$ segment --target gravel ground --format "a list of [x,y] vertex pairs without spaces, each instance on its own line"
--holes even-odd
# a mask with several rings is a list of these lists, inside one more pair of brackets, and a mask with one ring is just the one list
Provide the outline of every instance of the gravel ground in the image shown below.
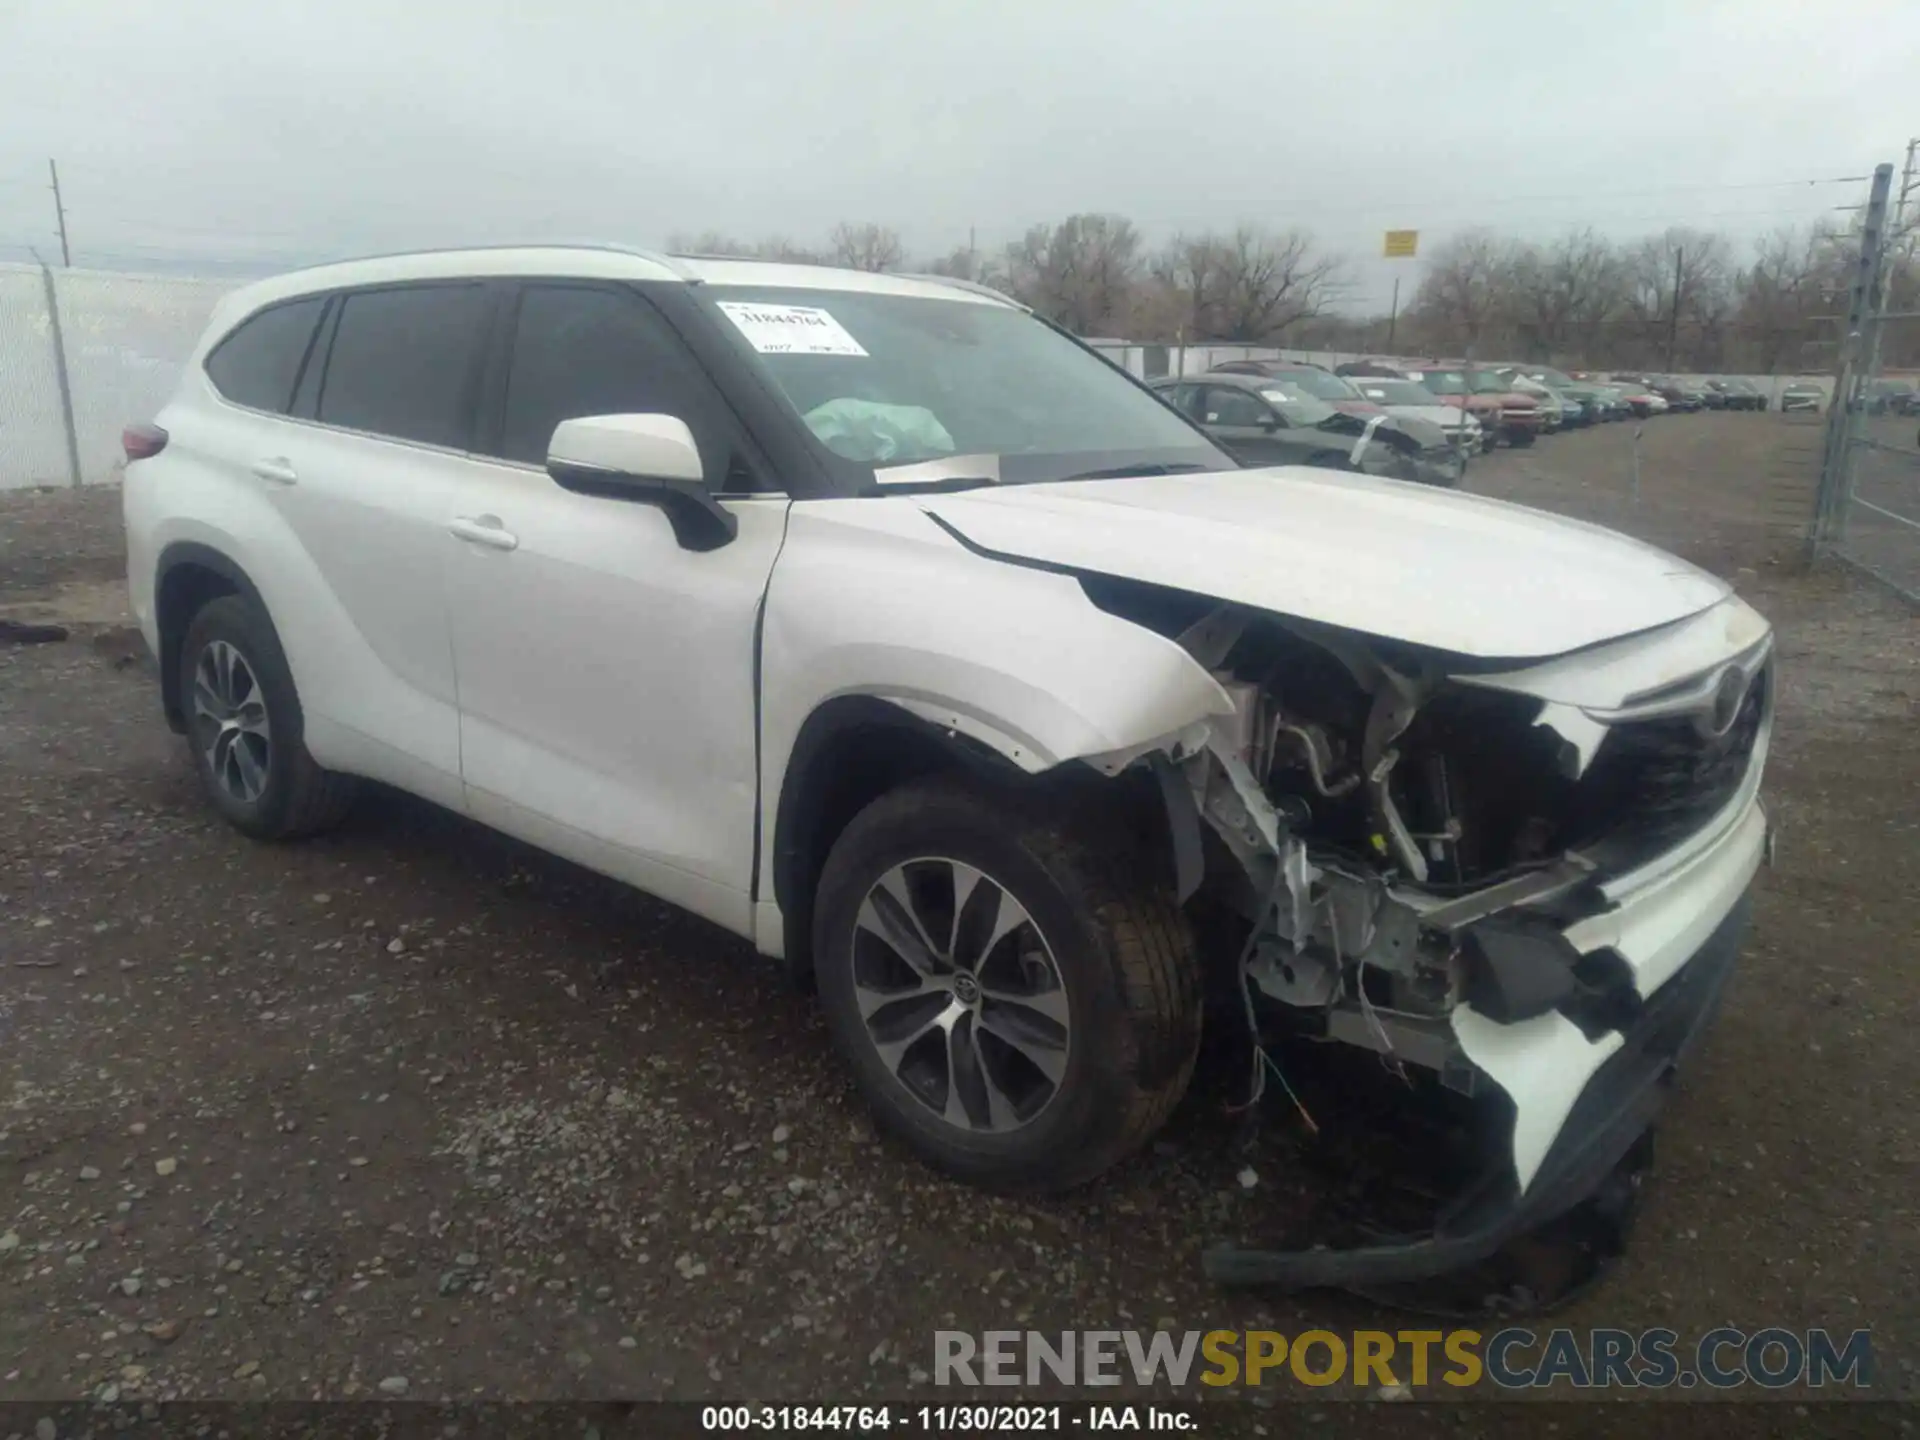
[[[1300,1140],[1278,1110],[1253,1138],[1230,1129],[1203,1095],[1151,1151],[1078,1196],[1047,1202],[1000,1200],[942,1181],[873,1136],[812,1007],[742,945],[701,922],[402,796],[378,795],[340,833],[298,846],[256,846],[211,818],[124,619],[116,493],[0,495],[0,616],[70,619],[67,643],[0,647],[0,1342],[0,1397],[239,1398],[928,1398],[934,1329],[1399,1327],[1408,1320],[1343,1297],[1267,1297],[1215,1292],[1199,1273],[1203,1245],[1263,1231],[1307,1202],[1288,1177]],[[1668,1118],[1636,1241],[1613,1277],[1558,1324],[1874,1328],[1880,1393],[1914,1397],[1920,1322],[1920,1148],[1908,1109],[1920,1087],[1916,792],[1920,658],[1915,613],[1866,581],[1789,566],[1808,430],[1778,416],[1706,414],[1649,423],[1633,501],[1630,426],[1578,433],[1477,461],[1472,487],[1624,526],[1728,574],[1781,630],[1783,698],[1770,781],[1781,863],[1763,877],[1756,930],[1718,1026]]]

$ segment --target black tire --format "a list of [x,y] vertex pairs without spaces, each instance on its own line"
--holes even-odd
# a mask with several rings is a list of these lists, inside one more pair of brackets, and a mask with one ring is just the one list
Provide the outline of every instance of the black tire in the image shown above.
[[[320,768],[304,746],[304,716],[286,658],[271,621],[257,604],[236,594],[211,600],[190,621],[180,649],[180,697],[187,717],[189,746],[203,787],[215,808],[234,827],[254,838],[280,840],[312,835],[334,826],[347,814],[358,787],[354,778]],[[263,785],[254,797],[246,799],[216,775],[208,725],[196,709],[196,679],[203,658],[215,646],[231,647],[248,669],[262,699],[269,732]]]
[[1508,432],[1507,438],[1510,446],[1516,448],[1522,448],[1533,445],[1536,439],[1536,433],[1530,430],[1517,429]]
[[[909,784],[874,801],[849,824],[832,849],[818,885],[813,940],[814,964],[825,1017],[880,1125],[935,1167],[970,1183],[1007,1191],[1059,1191],[1087,1182],[1148,1142],[1187,1090],[1198,1052],[1202,1017],[1199,971],[1191,930],[1171,891],[1163,858],[1156,863],[1124,822],[1090,813],[1101,809],[937,779]],[[994,1131],[951,1123],[884,1061],[860,1013],[856,992],[856,919],[872,888],[895,867],[928,857],[957,861],[981,871],[1026,910],[1043,938],[1065,996],[1069,1026],[1060,1078],[1043,1104],[1018,1128]],[[941,1053],[950,1086],[959,1089],[949,1050]],[[988,954],[1007,956],[1004,940]]]

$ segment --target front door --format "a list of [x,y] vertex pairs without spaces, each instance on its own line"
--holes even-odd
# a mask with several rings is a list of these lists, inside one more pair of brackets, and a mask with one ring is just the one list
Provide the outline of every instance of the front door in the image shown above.
[[[743,932],[749,931],[757,790],[755,658],[760,607],[786,525],[787,499],[761,490],[766,469],[718,392],[656,309],[626,288],[554,282],[527,284],[511,318],[496,422],[457,490],[449,601],[459,695],[462,766],[470,809],[477,817]],[[543,470],[548,440],[563,418],[614,413],[671,413],[689,423],[714,488],[739,521],[737,538],[713,551],[684,551],[656,505],[563,491]]]

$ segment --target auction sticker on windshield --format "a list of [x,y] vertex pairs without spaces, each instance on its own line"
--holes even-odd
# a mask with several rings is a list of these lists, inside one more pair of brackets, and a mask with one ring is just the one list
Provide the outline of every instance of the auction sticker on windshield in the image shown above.
[[805,354],[867,357],[868,353],[828,311],[817,307],[721,301],[719,307],[759,354]]

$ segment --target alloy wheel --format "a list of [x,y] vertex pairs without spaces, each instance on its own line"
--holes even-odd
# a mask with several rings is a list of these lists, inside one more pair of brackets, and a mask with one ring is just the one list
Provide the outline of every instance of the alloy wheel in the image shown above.
[[203,647],[195,667],[193,694],[193,730],[197,746],[206,758],[210,774],[226,795],[248,805],[258,800],[266,788],[271,758],[271,730],[263,692],[250,663],[231,643],[217,639]]
[[1026,909],[996,880],[969,864],[946,858],[920,858],[894,866],[871,887],[857,914],[852,946],[853,994],[868,1038],[887,1070],[918,1102],[956,1128],[979,1133],[1007,1133],[1031,1123],[1055,1100],[1064,1079],[1070,1050],[1071,1020],[1068,998],[1052,948]]

